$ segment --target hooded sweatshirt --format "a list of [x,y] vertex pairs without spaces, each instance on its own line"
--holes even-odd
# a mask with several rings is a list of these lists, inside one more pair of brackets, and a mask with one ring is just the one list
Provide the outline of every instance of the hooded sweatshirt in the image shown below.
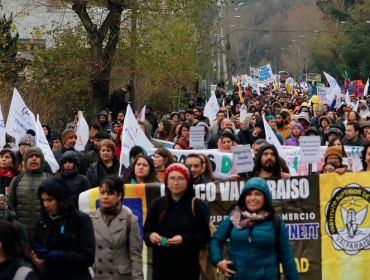
[[370,113],[367,102],[365,101],[367,100],[360,100],[360,102],[364,105],[366,109],[361,109],[359,113],[361,117],[362,118],[366,118],[369,114]]
[[[224,221],[213,235],[209,246],[210,250],[211,260],[215,267],[218,262],[224,260],[222,250],[225,240],[230,239],[229,258],[238,268],[232,278],[233,280],[256,279],[278,279],[278,273],[277,258],[275,244],[275,231],[273,221],[271,215],[260,221],[256,221],[252,226],[241,229],[236,229],[230,219],[232,212]],[[279,258],[281,262],[286,279],[294,280],[298,280],[299,276],[294,258],[293,252],[289,243],[289,235],[284,222],[280,218],[281,224],[280,238],[279,245],[280,253]],[[240,207],[245,207],[245,198],[248,190],[253,189],[259,190],[264,194],[264,198],[272,204],[272,198],[266,180],[259,178],[251,178],[246,184],[242,191],[237,204]]]
[[293,124],[291,130],[291,138],[287,139],[284,143],[284,145],[289,146],[298,146],[300,145],[298,139],[293,135],[293,131],[294,127],[298,127],[299,128],[301,133],[299,134],[302,136],[304,136],[305,132],[303,126],[301,124],[297,123],[295,124]]
[[145,103],[146,109],[148,109],[151,111],[147,114],[146,112],[145,115],[145,120],[150,123],[151,127],[149,132],[152,138],[153,137],[155,132],[158,128],[158,121],[157,117],[153,112],[153,110],[150,104],[149,103]]
[[[145,130],[145,134],[150,142],[154,145],[155,148],[164,148],[163,144],[160,142],[153,139],[151,133],[152,128],[150,123],[146,120],[147,121],[140,121],[137,123],[144,125]],[[118,135],[117,136],[118,138]]]
[[106,111],[102,111],[98,114],[98,118],[100,118],[100,116],[104,116],[105,117],[105,121],[102,124],[100,121],[99,119],[99,124],[102,130],[103,131],[108,133],[109,134],[110,132],[111,124],[108,119],[108,115]]

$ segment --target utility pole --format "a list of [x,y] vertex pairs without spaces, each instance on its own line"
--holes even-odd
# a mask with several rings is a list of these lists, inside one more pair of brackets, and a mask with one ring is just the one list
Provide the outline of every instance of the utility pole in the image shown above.
[[[227,75],[227,65],[226,54],[225,41],[224,28],[223,23],[220,28],[220,35],[222,50],[223,69],[223,80],[226,81],[228,76]],[[222,18],[223,16],[223,7],[222,5],[220,6],[219,17]]]
[[226,0],[225,3],[225,15],[226,33],[226,40],[227,68],[227,76],[228,86],[227,90],[228,92],[232,92],[232,80],[231,61],[231,54],[230,49],[231,49],[229,29],[229,18],[228,11],[229,13],[228,6],[228,1]]

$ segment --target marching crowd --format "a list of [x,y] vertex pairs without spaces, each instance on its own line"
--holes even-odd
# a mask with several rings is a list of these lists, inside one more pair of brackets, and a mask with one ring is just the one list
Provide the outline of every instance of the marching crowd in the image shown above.
[[[320,136],[321,144],[328,147],[325,154],[325,162],[320,173],[337,173],[354,172],[353,161],[348,158],[345,165],[342,160],[347,157],[343,146],[362,146],[362,165],[364,171],[370,171],[370,96],[362,97],[351,96],[351,103],[336,104],[336,96],[330,105],[317,105],[312,102],[315,92],[314,86],[309,92],[297,85],[290,95],[283,85],[273,90],[273,85],[265,86],[258,95],[253,89],[234,86],[233,93],[227,93],[219,83],[215,93],[219,107],[215,121],[204,116],[205,101],[201,98],[189,98],[187,107],[176,112],[168,112],[159,122],[150,104],[146,104],[145,121],[138,122],[145,135],[157,150],[151,159],[144,147],[135,146],[129,151],[129,166],[122,166],[120,162],[123,128],[126,107],[125,94],[131,90],[129,86],[116,90],[107,105],[111,113],[103,111],[97,116],[97,123],[90,124],[89,140],[83,152],[75,150],[77,136],[76,131],[79,112],[75,112],[74,119],[61,134],[53,134],[49,125],[43,124],[44,132],[59,166],[59,170],[53,173],[40,148],[35,145],[35,131],[29,130],[16,145],[10,136],[6,135],[6,143],[0,153],[0,280],[6,279],[143,279],[142,238],[147,247],[152,247],[153,273],[147,277],[155,280],[178,279],[215,279],[215,269],[208,270],[199,264],[200,255],[209,253],[211,264],[232,279],[276,279],[280,273],[278,267],[281,263],[286,279],[300,279],[284,223],[275,212],[269,190],[265,179],[271,177],[289,178],[289,168],[275,147],[266,140],[264,123],[269,124],[281,145],[300,146],[300,136]],[[243,177],[249,178],[233,211],[214,233],[207,205],[201,200],[194,197],[193,185],[216,181],[211,162],[207,156],[194,150],[183,162],[176,162],[170,150],[164,148],[161,140],[173,142],[173,149],[191,150],[189,140],[191,126],[204,126],[204,149],[216,149],[221,152],[230,153],[233,146],[249,144],[253,147],[254,167],[252,172],[230,175],[230,181]],[[141,237],[138,219],[128,208],[122,206],[125,194],[124,184],[138,184],[142,183],[165,183],[166,195],[153,201],[149,208]],[[99,200],[94,211],[85,214],[79,211],[79,196],[83,191],[99,187]],[[225,262],[222,247],[230,238],[229,260]],[[247,112],[245,120],[241,121],[242,110]]]

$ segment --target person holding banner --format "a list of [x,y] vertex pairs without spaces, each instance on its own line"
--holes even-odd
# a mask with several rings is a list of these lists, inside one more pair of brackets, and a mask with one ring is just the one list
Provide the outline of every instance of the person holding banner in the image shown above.
[[184,163],[174,163],[167,168],[165,175],[165,197],[161,197],[154,200],[149,208],[144,227],[144,241],[148,247],[153,247],[153,280],[199,280],[200,275],[199,264],[199,255],[200,249],[205,247],[208,243],[210,239],[209,216],[207,205],[200,199],[195,198],[193,187],[193,177],[189,168]]
[[89,213],[92,218],[95,235],[96,249],[94,271],[94,280],[110,279],[119,280],[144,280],[143,273],[140,231],[137,217],[128,211],[122,204],[124,197],[123,181],[119,178],[115,176],[107,176],[102,182],[99,191],[100,206],[97,210]]
[[[272,198],[267,184],[265,180],[261,178],[251,178],[246,184],[241,193],[234,211],[225,219],[211,238],[210,247],[210,251],[212,263],[216,267],[224,274],[234,280],[255,279],[279,279],[279,268],[281,262],[284,275],[287,280],[298,280],[299,276],[294,258],[293,252],[289,243],[289,235],[284,222],[275,212],[272,202]],[[228,238],[230,238],[229,260],[224,262],[223,257],[222,248]]]

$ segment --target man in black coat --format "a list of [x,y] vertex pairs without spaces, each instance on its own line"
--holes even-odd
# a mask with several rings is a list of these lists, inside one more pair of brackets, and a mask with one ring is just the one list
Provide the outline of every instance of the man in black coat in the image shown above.
[[130,94],[129,93],[132,89],[130,85],[125,85],[124,87],[116,89],[113,93],[114,94],[110,95],[107,103],[107,109],[108,107],[111,111],[111,115],[113,120],[116,120],[118,112],[122,110],[126,111],[127,105],[131,102],[126,102],[126,94]]
[[154,137],[154,133],[157,129],[158,127],[158,121],[157,117],[153,112],[153,110],[150,104],[148,103],[143,104],[146,106],[145,115],[145,120],[149,122],[150,123],[152,127],[151,136]]

